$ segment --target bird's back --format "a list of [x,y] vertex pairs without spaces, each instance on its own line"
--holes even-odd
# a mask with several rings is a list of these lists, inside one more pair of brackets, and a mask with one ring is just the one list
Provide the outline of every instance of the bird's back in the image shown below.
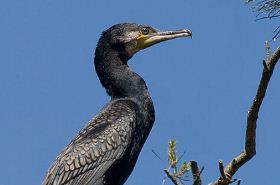
[[[111,177],[115,174],[109,174],[108,171],[117,166],[119,161],[126,155],[126,151],[130,146],[133,139],[133,134],[135,130],[135,126],[137,121],[137,117],[138,105],[133,101],[129,99],[121,99],[112,101],[105,106],[93,119],[89,121],[76,137],[60,154],[53,163],[49,169],[43,182],[42,185],[96,185],[111,184],[110,182],[106,182],[106,179],[118,179],[118,177]],[[123,169],[114,169],[113,171]],[[119,184],[116,181],[114,185]],[[131,172],[125,172],[129,174]]]

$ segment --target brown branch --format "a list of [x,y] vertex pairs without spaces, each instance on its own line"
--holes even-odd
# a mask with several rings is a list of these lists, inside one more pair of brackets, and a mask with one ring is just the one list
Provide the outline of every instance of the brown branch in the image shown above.
[[224,166],[222,160],[220,160],[219,163],[219,170],[221,175],[219,180],[221,184],[229,184],[231,181],[231,177],[228,173],[226,176],[226,173],[224,169]]
[[[273,55],[270,57],[266,56],[266,61],[262,64],[264,64],[264,66],[261,79],[258,87],[256,95],[250,108],[247,115],[247,124],[245,140],[245,149],[237,156],[225,167],[224,172],[217,181],[209,184],[214,185],[227,185],[233,181],[229,182],[225,180],[225,174],[228,174],[230,178],[231,177],[237,172],[239,168],[245,164],[248,161],[256,154],[256,149],[255,151],[256,145],[255,141],[256,135],[256,129],[259,110],[261,106],[263,100],[271,77],[273,73],[274,68],[280,57],[280,47],[278,47],[275,51]],[[269,53],[269,47],[267,41],[266,44],[266,54]]]
[[172,181],[174,185],[181,185],[181,183],[175,176],[170,173],[169,172],[167,169],[164,169],[164,171],[168,178]]
[[202,183],[200,176],[204,168],[203,166],[201,170],[201,172],[199,169],[196,161],[190,161],[191,165],[191,169],[193,177],[193,185],[201,185]]

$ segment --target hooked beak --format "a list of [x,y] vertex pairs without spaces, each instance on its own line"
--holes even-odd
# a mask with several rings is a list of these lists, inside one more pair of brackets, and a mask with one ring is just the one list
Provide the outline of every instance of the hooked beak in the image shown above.
[[148,34],[147,35],[141,34],[141,35],[137,37],[137,49],[139,50],[144,49],[148,47],[161,42],[181,37],[192,37],[192,33],[191,31],[187,29],[182,29],[184,30],[172,31],[158,31],[154,33]]

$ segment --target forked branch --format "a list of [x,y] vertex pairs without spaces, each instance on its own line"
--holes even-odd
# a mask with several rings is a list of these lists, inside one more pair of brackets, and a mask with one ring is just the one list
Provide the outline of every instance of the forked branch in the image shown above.
[[238,170],[242,166],[253,157],[256,153],[256,145],[255,141],[256,135],[256,130],[258,115],[259,111],[267,89],[270,79],[273,73],[274,68],[278,61],[280,57],[280,46],[276,49],[272,56],[269,56],[269,46],[267,41],[265,45],[266,51],[266,59],[263,63],[263,70],[262,75],[257,91],[256,95],[250,108],[247,115],[247,124],[245,140],[245,147],[243,151],[237,156],[225,167],[223,171],[221,171],[221,163],[219,168],[221,172],[220,178],[216,181],[209,184],[214,185],[226,185],[232,182],[231,178]]
[[[270,57],[270,49],[267,41],[265,44],[266,54],[266,58],[263,62],[263,70],[256,94],[254,98],[251,106],[247,114],[247,123],[244,150],[237,156],[228,164],[224,167],[223,163],[220,159],[219,163],[219,167],[220,175],[219,179],[213,182],[208,185],[227,185],[235,182],[239,185],[241,180],[236,179],[232,179],[233,175],[247,162],[256,154],[256,145],[255,141],[256,137],[256,131],[258,115],[261,105],[263,100],[271,77],[273,73],[275,67],[280,57],[280,47],[277,48],[274,53]],[[201,185],[200,175],[203,170],[203,167],[200,172],[195,161],[191,161],[191,166],[193,177],[193,185]],[[179,185],[180,183],[177,179],[165,171],[167,175],[175,185]]]

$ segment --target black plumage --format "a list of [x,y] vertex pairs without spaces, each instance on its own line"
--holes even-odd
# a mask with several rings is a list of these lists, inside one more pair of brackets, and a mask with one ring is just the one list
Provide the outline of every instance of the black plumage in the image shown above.
[[42,185],[120,185],[124,183],[133,170],[139,154],[149,134],[155,119],[153,103],[148,93],[148,90],[144,80],[137,74],[129,69],[127,62],[134,54],[140,50],[162,41],[185,36],[191,36],[191,32],[188,30],[161,32],[149,26],[130,23],[125,23],[116,25],[103,32],[96,48],[94,62],[96,71],[102,84],[112,99],[93,119],[88,122],[85,126],[56,159],[51,166],[48,171]]

